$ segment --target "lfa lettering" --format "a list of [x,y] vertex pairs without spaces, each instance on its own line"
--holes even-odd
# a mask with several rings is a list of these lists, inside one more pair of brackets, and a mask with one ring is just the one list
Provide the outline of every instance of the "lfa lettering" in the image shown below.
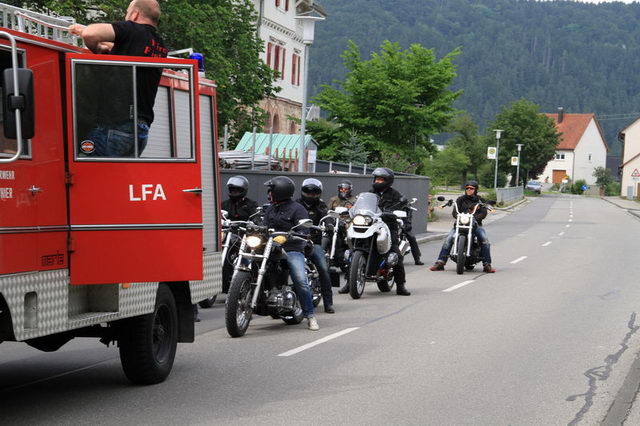
[[137,190],[139,188],[134,188],[134,185],[129,185],[129,195],[130,201],[145,201],[152,200],[150,201],[162,200],[166,201],[167,199],[163,188],[161,184],[153,185],[155,184],[141,184],[138,192]]

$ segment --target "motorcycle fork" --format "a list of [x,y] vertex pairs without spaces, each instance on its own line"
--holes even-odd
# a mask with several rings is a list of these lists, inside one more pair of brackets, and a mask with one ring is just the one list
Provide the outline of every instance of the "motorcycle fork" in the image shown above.
[[338,232],[338,227],[337,225],[334,229],[332,238],[332,242],[330,255],[329,259],[332,261],[334,260],[336,248]]
[[266,268],[272,247],[272,240],[273,239],[269,238],[264,250],[262,257],[261,265],[258,273],[258,277],[254,286],[254,293],[252,298],[251,307],[253,310],[257,306],[257,302],[262,285],[263,280],[266,272]]
[[226,263],[226,256],[228,252],[230,246],[231,240],[231,234],[230,229],[229,229],[226,236],[225,241],[223,244],[223,248],[222,255],[223,265],[225,261]]

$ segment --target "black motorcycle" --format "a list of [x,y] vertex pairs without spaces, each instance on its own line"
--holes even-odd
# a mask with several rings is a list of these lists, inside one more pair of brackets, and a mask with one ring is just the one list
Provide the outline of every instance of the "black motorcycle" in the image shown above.
[[307,235],[296,233],[295,230],[301,227],[312,227],[311,219],[304,219],[289,232],[275,232],[263,226],[247,224],[240,246],[225,306],[225,316],[227,332],[233,337],[241,337],[246,333],[253,314],[271,317],[275,319],[281,319],[288,325],[299,324],[303,319],[303,312],[298,298],[289,282],[289,272],[286,259],[287,253],[281,246],[288,240],[296,239],[309,242]]
[[325,252],[332,284],[333,287],[340,287],[340,279],[341,273],[347,274],[350,262],[350,253],[347,240],[347,229],[350,221],[349,210],[345,207],[338,207],[334,210],[330,210],[326,216],[320,220],[320,226],[322,230],[322,247]]
[[[480,202],[476,203],[468,212],[460,212],[457,205],[452,198],[443,207],[453,205],[457,214],[455,226],[455,232],[453,244],[449,257],[456,263],[456,270],[457,274],[463,274],[464,270],[472,271],[478,263],[482,262],[481,249],[478,241],[474,234],[474,230],[478,225],[474,216],[478,209],[482,207],[486,208],[490,211],[494,210],[490,207],[495,204],[492,200],[486,203]],[[445,201],[444,196],[439,196],[437,201]]]

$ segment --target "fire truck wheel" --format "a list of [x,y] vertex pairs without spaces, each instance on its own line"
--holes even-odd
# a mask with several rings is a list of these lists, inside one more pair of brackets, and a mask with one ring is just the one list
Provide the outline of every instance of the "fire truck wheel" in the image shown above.
[[178,336],[178,320],[176,304],[172,293],[166,285],[161,284],[158,288],[154,313],[127,319],[120,329],[119,343],[121,363],[125,374],[130,381],[136,384],[148,385],[163,382],[168,376],[172,368],[176,352]]

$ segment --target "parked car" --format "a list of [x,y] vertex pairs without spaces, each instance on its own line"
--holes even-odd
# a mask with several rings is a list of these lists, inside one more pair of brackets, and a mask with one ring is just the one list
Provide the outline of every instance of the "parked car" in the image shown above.
[[529,181],[526,186],[526,189],[532,191],[536,192],[537,194],[541,194],[542,186],[541,182],[537,181]]

